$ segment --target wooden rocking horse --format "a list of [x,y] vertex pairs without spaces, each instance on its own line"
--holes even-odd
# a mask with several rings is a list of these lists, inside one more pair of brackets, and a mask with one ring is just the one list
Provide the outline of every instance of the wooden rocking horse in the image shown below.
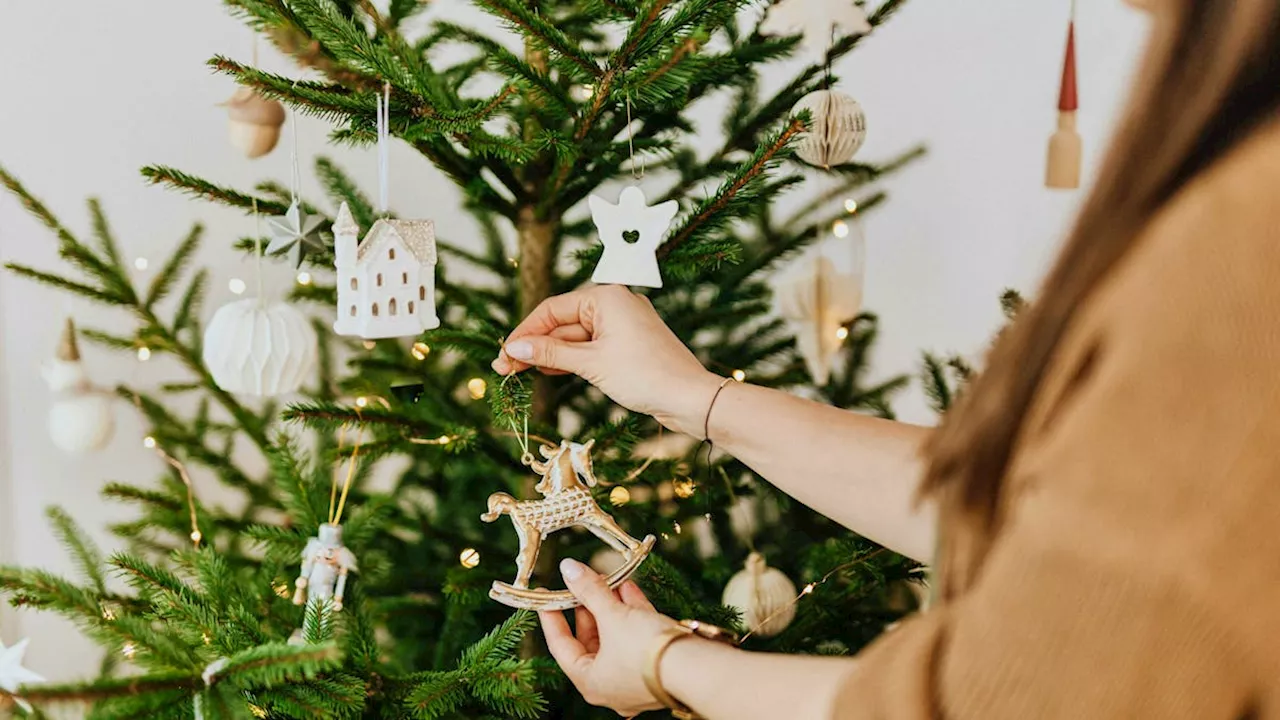
[[615,588],[627,580],[652,549],[656,539],[651,535],[640,541],[626,533],[595,501],[588,489],[596,485],[590,453],[595,441],[579,444],[564,440],[559,447],[548,445],[540,447],[545,463],[534,461],[530,467],[542,477],[535,489],[545,497],[539,500],[521,501],[504,492],[495,493],[488,498],[488,512],[480,517],[485,522],[494,522],[502,515],[510,515],[520,542],[515,583],[494,582],[489,597],[509,606],[534,610],[563,610],[581,605],[568,590],[529,589],[529,582],[543,541],[547,535],[571,526],[583,526],[626,557],[626,562],[607,577],[610,588]]

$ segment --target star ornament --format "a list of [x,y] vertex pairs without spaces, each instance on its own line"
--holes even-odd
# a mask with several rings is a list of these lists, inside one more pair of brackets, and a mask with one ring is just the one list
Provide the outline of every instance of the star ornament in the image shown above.
[[651,207],[647,205],[643,191],[639,187],[631,186],[623,190],[616,205],[592,194],[588,200],[592,218],[604,247],[604,251],[591,279],[598,284],[614,284],[660,288],[662,281],[655,252],[679,209],[677,201],[671,200]]
[[266,250],[269,255],[290,251],[295,267],[300,268],[309,253],[321,252],[325,250],[325,244],[320,234],[320,229],[324,221],[323,217],[306,214],[301,209],[296,199],[290,206],[285,215],[267,218],[268,229],[272,239]]
[[[6,648],[0,640],[0,689],[11,694],[16,693],[20,686],[33,683],[44,682],[45,678],[23,667],[22,663],[29,639],[23,639],[11,647]],[[29,714],[32,710],[30,704],[14,695],[13,700]]]
[[806,55],[814,62],[822,62],[833,40],[833,35],[866,35],[873,29],[863,8],[849,0],[782,0],[770,8],[759,28],[760,34],[772,36],[785,36],[799,33],[803,35],[802,47]]

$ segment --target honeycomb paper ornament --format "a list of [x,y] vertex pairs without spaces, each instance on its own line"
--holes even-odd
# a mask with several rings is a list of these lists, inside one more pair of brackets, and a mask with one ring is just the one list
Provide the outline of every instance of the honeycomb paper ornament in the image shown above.
[[852,272],[841,272],[830,259],[821,255],[801,260],[778,279],[774,289],[776,311],[789,325],[796,337],[797,347],[814,382],[820,386],[827,384],[834,361],[844,341],[841,331],[845,324],[857,317],[861,308],[863,292],[863,250],[860,232],[854,255],[854,268]]
[[722,598],[722,604],[737,609],[742,615],[742,621],[751,633],[765,637],[772,637],[782,632],[794,619],[797,588],[782,572],[767,565],[762,555],[753,552],[748,557],[744,569],[733,576],[726,586]]
[[255,297],[226,304],[215,313],[205,332],[203,353],[204,361],[218,386],[230,393],[265,396],[274,396],[296,391],[311,373],[316,361],[316,335],[307,318],[293,306],[282,302],[267,304]]
[[792,115],[796,115],[805,110],[809,111],[811,118],[810,128],[801,134],[795,146],[796,155],[809,164],[826,168],[845,163],[851,160],[864,143],[867,132],[866,117],[859,103],[849,95],[832,90],[818,90],[805,96],[792,108]]

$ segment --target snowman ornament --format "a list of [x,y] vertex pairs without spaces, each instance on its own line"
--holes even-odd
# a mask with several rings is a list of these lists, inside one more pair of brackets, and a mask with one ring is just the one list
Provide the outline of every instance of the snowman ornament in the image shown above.
[[639,187],[629,186],[622,191],[617,204],[613,204],[593,194],[588,200],[592,218],[604,247],[603,254],[594,271],[592,281],[598,284],[613,284],[659,288],[663,285],[655,253],[678,209],[678,202],[672,200],[653,206],[648,206],[643,192]]
[[58,447],[68,453],[79,454],[102,449],[110,440],[115,429],[110,393],[92,384],[82,361],[78,347],[74,322],[68,317],[56,356],[41,368],[41,373],[53,394],[49,415],[49,430],[51,438]]
[[342,544],[342,526],[325,522],[320,526],[316,537],[311,538],[302,552],[301,572],[296,582],[295,605],[325,602],[331,599],[333,611],[342,611],[348,573],[358,570],[355,555]]

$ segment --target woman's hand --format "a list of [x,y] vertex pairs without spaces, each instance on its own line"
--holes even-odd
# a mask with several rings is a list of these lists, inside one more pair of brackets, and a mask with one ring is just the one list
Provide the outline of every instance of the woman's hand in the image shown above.
[[702,438],[704,418],[720,379],[705,370],[696,358],[664,324],[647,299],[619,286],[599,286],[549,298],[539,305],[508,337],[503,350],[493,364],[493,370],[504,375],[536,367],[548,372],[569,372],[584,378],[622,406],[636,412],[652,415],[667,428]]
[[647,689],[643,680],[644,664],[657,637],[663,630],[676,624],[673,620],[657,613],[637,585],[630,581],[620,586],[616,593],[610,590],[603,577],[578,561],[567,559],[561,562],[561,571],[569,589],[584,605],[575,610],[576,638],[562,612],[541,612],[540,618],[549,651],[588,703],[611,708],[626,717],[663,707]]

